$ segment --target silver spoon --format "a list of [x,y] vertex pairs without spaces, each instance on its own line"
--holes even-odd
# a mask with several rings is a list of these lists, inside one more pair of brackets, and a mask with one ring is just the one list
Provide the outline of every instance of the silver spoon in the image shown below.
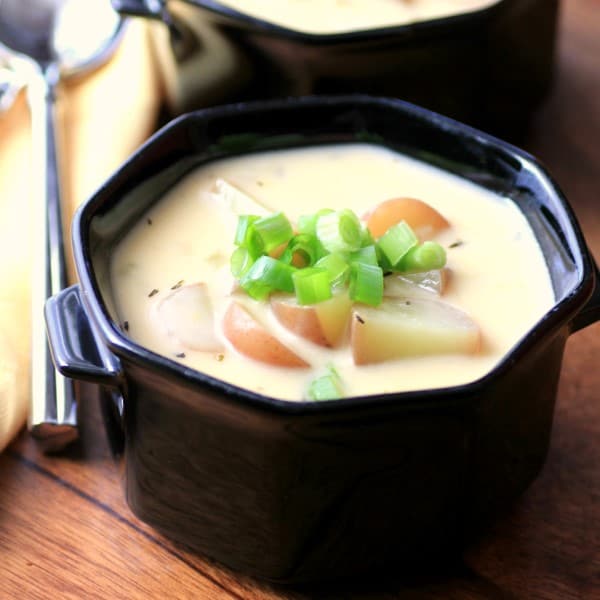
[[61,79],[86,72],[98,66],[108,58],[115,47],[122,31],[122,22],[108,0],[0,0],[0,52],[14,57],[14,71],[22,73],[26,82],[28,103],[31,111],[33,212],[32,235],[32,337],[30,430],[46,450],[57,451],[77,437],[76,406],[73,382],[63,377],[54,369],[46,339],[43,307],[46,299],[67,286],[67,274],[63,242],[62,219],[57,163],[54,112],[57,87]]

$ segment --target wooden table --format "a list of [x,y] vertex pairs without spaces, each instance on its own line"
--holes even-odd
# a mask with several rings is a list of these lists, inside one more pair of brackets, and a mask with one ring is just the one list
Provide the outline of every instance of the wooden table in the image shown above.
[[[81,406],[81,441],[60,457],[45,457],[24,432],[0,457],[0,599],[41,598],[207,598],[304,599],[308,598],[401,599],[551,599],[600,598],[600,335],[598,323],[573,336],[567,344],[550,451],[544,471],[520,501],[449,570],[419,581],[379,580],[313,589],[278,589],[229,571],[180,549],[132,516],[124,500],[119,474],[104,437],[98,407],[92,402]],[[544,161],[566,193],[580,219],[592,250],[600,258],[600,0],[564,0],[559,50],[558,76],[554,91],[536,119],[525,147]]]

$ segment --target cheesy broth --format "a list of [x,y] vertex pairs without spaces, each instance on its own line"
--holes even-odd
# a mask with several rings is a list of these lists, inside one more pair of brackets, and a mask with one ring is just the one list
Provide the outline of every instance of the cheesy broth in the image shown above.
[[[133,228],[117,247],[111,265],[112,283],[120,321],[127,322],[127,335],[150,349],[210,375],[260,393],[289,400],[302,400],[308,382],[329,363],[334,364],[342,379],[346,395],[358,395],[441,387],[470,382],[486,374],[553,304],[553,291],[544,258],[525,218],[512,201],[438,169],[377,146],[353,144],[262,153],[210,163],[188,174]],[[292,220],[323,208],[350,208],[360,215],[385,199],[408,195],[426,201],[448,219],[452,226],[435,238],[447,249],[447,265],[451,271],[451,282],[441,299],[469,314],[482,329],[482,349],[477,355],[450,355],[406,358],[368,366],[355,366],[348,345],[334,349],[318,346],[289,332],[278,323],[265,303],[257,302],[239,292],[234,293],[285,344],[311,365],[311,369],[276,368],[245,357],[235,351],[223,336],[221,324],[235,284],[228,268],[237,218],[231,206],[213,191],[217,180],[225,180],[262,203],[269,211],[282,210]],[[206,281],[215,315],[215,334],[223,351],[196,351],[184,348],[162,328],[155,308],[174,286]]]
[[394,26],[435,19],[484,9],[498,3],[500,0],[219,0],[221,4],[253,17],[294,30],[316,34],[330,34]]

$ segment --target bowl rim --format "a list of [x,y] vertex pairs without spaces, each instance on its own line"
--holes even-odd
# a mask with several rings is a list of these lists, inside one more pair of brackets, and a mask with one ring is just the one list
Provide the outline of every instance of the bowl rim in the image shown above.
[[406,36],[411,39],[417,36],[463,25],[476,27],[483,21],[490,17],[505,4],[512,0],[494,0],[493,4],[482,8],[403,24],[352,30],[332,33],[314,33],[290,28],[237,10],[223,4],[218,0],[184,0],[230,22],[234,22],[257,32],[271,36],[284,38],[309,45],[322,45],[363,41]]
[[[554,334],[562,327],[567,327],[593,293],[595,279],[594,263],[574,213],[561,190],[542,164],[529,153],[491,135],[449,118],[401,100],[363,95],[314,96],[223,105],[195,111],[177,117],[156,132],[121,165],[75,213],[72,226],[73,253],[87,316],[91,318],[110,351],[118,357],[146,368],[151,365],[154,371],[179,380],[182,385],[198,387],[222,394],[224,399],[249,407],[287,414],[323,413],[395,405],[411,409],[417,406],[421,409],[459,402],[464,403],[478,397],[496,380],[507,374],[515,363],[527,354],[544,338]],[[306,110],[322,106],[330,106],[343,109],[366,107],[387,107],[450,133],[502,152],[518,160],[553,197],[564,212],[572,234],[570,242],[579,252],[573,257],[577,267],[578,279],[572,289],[540,318],[485,375],[471,382],[447,387],[346,397],[325,402],[285,400],[257,393],[213,377],[150,350],[126,336],[112,317],[103,299],[93,271],[92,254],[86,242],[90,223],[100,207],[112,197],[111,183],[131,164],[135,164],[148,149],[193,122],[208,122],[213,119],[279,110]]]

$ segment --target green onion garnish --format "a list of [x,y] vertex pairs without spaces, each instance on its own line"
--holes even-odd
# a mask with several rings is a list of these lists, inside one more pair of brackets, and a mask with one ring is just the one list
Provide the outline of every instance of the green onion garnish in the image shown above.
[[281,262],[268,256],[264,255],[260,257],[240,279],[240,286],[252,297],[256,299],[264,299],[273,291],[277,290],[292,293],[294,290],[294,285],[292,277],[296,269],[289,265]]
[[355,263],[359,263],[368,264],[372,266],[379,266],[375,245],[370,245],[361,248],[355,252],[351,253],[349,257],[349,261],[351,264]]
[[393,269],[397,265],[405,254],[412,248],[418,244],[418,238],[410,227],[404,220],[389,228],[383,236],[378,240],[377,245]]
[[362,227],[358,218],[355,213],[348,209],[344,209],[323,215],[318,218],[316,225],[316,231],[318,239],[326,250],[330,252],[353,252],[357,250],[361,247],[362,237]]
[[232,275],[238,279],[241,277],[248,271],[253,264],[254,260],[247,249],[239,246],[232,254],[230,260],[230,266]]
[[253,223],[257,221],[260,217],[256,215],[239,215],[234,241],[234,243],[238,246],[246,247],[250,240],[251,234],[251,227]]
[[331,209],[326,208],[318,211],[310,215],[304,215],[300,216],[298,220],[297,227],[298,232],[304,234],[308,234],[316,237],[316,224],[319,217],[328,214],[335,212]]
[[337,399],[342,398],[343,396],[340,377],[336,370],[330,365],[326,374],[316,378],[309,385],[307,392],[307,398],[310,400],[317,401]]
[[295,292],[298,303],[303,305],[321,302],[332,296],[332,288],[349,284],[349,295],[352,300],[374,306],[380,305],[383,297],[383,274],[391,272],[417,273],[440,269],[447,263],[445,249],[436,242],[429,241],[419,244],[417,236],[404,220],[392,226],[375,242],[366,227],[350,209],[337,210],[323,209],[312,214],[300,217],[295,236],[291,223],[281,211],[264,217],[248,214],[239,216],[234,242],[237,246],[230,258],[231,271],[245,291],[255,299],[266,299],[272,291]]
[[362,263],[354,263],[351,267],[349,293],[352,300],[373,306],[377,306],[382,303],[384,286],[383,273],[381,267]]
[[281,245],[288,242],[293,236],[293,229],[287,217],[281,212],[277,212],[254,221],[250,226],[252,236],[260,241],[263,252],[268,253],[272,250]]
[[363,223],[361,226],[361,247],[366,247],[374,244],[375,242],[367,226]]
[[292,276],[295,291],[297,300],[300,305],[313,304],[329,299],[332,295],[329,275],[326,269],[314,267],[296,270]]
[[411,273],[424,272],[443,268],[446,263],[446,254],[445,250],[439,243],[432,241],[426,241],[421,244],[414,247],[405,254],[398,265],[397,270]]
[[313,266],[319,257],[320,251],[319,244],[316,238],[309,234],[299,234],[291,239],[286,249],[280,257],[280,261],[299,267],[304,267]]
[[333,286],[342,285],[346,283],[349,274],[350,266],[345,257],[339,253],[331,253],[321,258],[315,263],[315,267],[324,269],[328,272],[330,283]]

